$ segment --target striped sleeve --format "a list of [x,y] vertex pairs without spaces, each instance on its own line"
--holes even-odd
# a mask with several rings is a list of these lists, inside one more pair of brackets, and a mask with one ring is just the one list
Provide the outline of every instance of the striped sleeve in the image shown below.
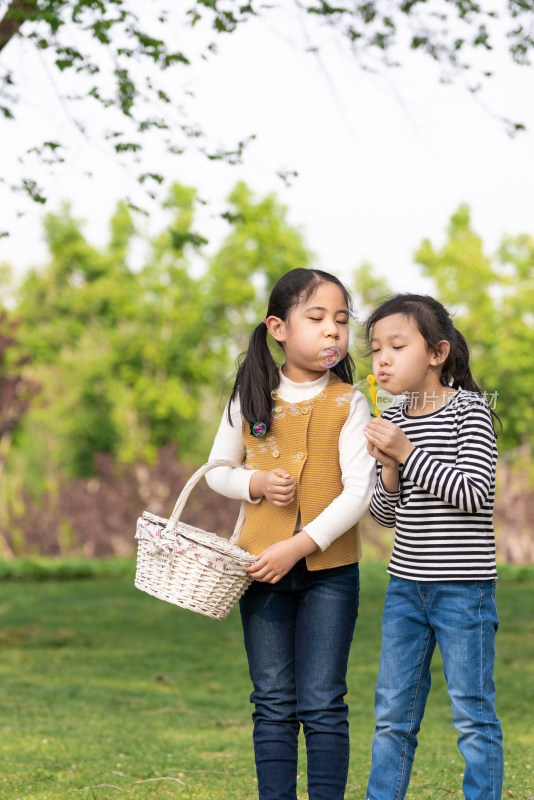
[[494,465],[494,435],[490,412],[487,406],[480,404],[462,407],[458,415],[458,429],[457,433],[458,451],[456,462],[453,467],[442,463],[439,458],[431,455],[419,446],[413,450],[402,469],[402,477],[411,481],[433,496],[469,514],[478,513],[488,499],[491,487]]
[[381,472],[382,472],[381,465],[378,465],[378,476],[371,502],[370,509],[370,514],[379,524],[389,528],[395,527],[396,520],[395,509],[398,500],[400,496],[400,489],[395,492],[388,492],[385,488],[383,484]]

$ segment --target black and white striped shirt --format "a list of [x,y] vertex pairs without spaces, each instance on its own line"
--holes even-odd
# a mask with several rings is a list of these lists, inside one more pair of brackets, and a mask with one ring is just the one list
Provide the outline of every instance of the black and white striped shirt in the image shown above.
[[392,493],[385,490],[381,478],[382,467],[378,464],[378,478],[370,509],[372,517],[385,527],[395,527],[395,542],[388,573],[412,580],[428,581],[445,580],[487,580],[496,578],[495,543],[492,519],[495,490],[495,472],[497,452],[491,414],[487,403],[479,394],[461,390],[451,401],[435,412],[422,416],[408,416],[405,402],[387,409],[381,417],[397,424],[416,447],[400,469],[400,490]]

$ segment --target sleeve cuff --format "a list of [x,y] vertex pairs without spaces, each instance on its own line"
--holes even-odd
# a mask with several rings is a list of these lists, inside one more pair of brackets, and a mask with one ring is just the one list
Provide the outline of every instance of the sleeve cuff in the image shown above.
[[325,537],[320,535],[320,531],[314,531],[314,520],[307,525],[303,529],[319,548],[321,552],[324,552],[330,544],[330,541],[325,541]]
[[378,486],[378,490],[383,494],[387,501],[391,506],[395,506],[397,501],[401,494],[401,488],[398,489],[392,492],[386,489],[383,483],[381,472],[377,480]]

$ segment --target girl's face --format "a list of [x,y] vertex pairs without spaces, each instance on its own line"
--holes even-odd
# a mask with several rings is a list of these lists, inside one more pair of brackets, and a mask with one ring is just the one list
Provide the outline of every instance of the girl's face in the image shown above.
[[289,379],[299,382],[315,380],[325,372],[325,366],[321,364],[322,359],[318,354],[327,347],[336,347],[339,351],[339,360],[344,358],[348,350],[349,334],[349,313],[343,292],[339,286],[331,282],[327,282],[319,284],[313,295],[293,308],[286,321],[273,317],[269,319],[269,328],[274,338],[284,345],[285,357],[284,373]]
[[415,402],[424,403],[430,394],[444,392],[440,382],[441,366],[448,353],[448,342],[441,342],[437,353],[429,349],[426,342],[413,320],[400,312],[381,319],[373,326],[371,343],[373,372],[380,388],[394,395],[405,393],[412,395]]

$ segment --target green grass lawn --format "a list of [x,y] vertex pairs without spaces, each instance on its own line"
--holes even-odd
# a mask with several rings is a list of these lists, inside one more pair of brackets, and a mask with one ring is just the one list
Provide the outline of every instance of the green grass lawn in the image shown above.
[[[178,798],[182,800],[238,800],[256,797],[249,701],[250,686],[238,615],[235,610],[225,622],[214,621],[151,598],[135,589],[131,579],[87,580],[7,581],[0,584],[0,682],[2,723],[0,730],[0,799],[5,800],[133,800]],[[505,734],[505,797],[534,799],[534,573],[503,571],[498,598],[501,623],[496,669],[499,711]],[[373,697],[380,646],[380,615],[387,577],[382,565],[362,563],[361,605],[349,670],[352,751],[347,800],[363,800],[370,763],[370,747],[374,724]],[[434,658],[433,681],[408,798],[462,798],[461,779],[463,762],[458,752],[438,652]],[[305,798],[305,766],[303,757],[298,794]]]

